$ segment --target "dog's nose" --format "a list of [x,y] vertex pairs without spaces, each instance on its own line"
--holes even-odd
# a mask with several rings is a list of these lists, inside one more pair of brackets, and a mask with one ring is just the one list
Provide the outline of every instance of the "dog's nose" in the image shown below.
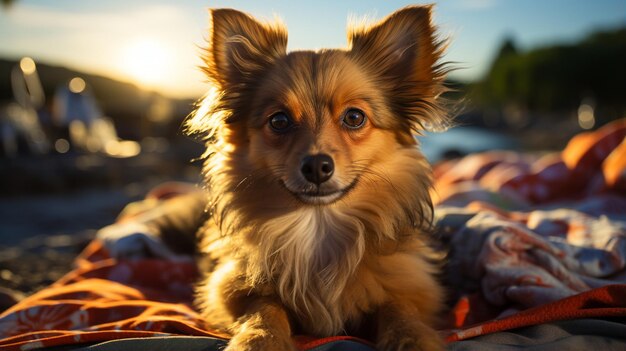
[[319,154],[315,155],[311,155],[307,156],[302,160],[301,171],[303,175],[308,181],[319,185],[324,182],[331,178],[334,172],[334,161],[329,155],[325,154]]

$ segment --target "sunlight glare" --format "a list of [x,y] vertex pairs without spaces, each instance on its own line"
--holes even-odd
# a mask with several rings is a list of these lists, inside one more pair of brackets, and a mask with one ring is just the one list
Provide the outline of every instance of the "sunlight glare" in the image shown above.
[[151,39],[141,39],[131,42],[126,48],[122,60],[122,67],[123,71],[139,83],[146,85],[152,85],[163,81],[170,59],[170,54],[165,46],[157,40]]

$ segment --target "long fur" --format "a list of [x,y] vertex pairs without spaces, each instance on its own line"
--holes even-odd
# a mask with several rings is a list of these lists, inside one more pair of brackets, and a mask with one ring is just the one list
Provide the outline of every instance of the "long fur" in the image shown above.
[[[280,313],[250,312],[250,301],[259,298],[276,305],[295,321],[301,332],[319,336],[335,335],[362,324],[364,317],[388,305],[397,306],[425,324],[432,325],[444,295],[433,277],[436,271],[428,237],[432,216],[430,167],[420,152],[413,135],[428,125],[446,125],[447,118],[441,97],[446,69],[439,61],[444,46],[436,37],[431,21],[431,6],[405,8],[376,24],[348,30],[350,47],[346,50],[324,50],[317,52],[286,52],[286,30],[279,24],[263,24],[235,10],[213,10],[210,45],[204,57],[211,88],[188,123],[189,131],[207,136],[207,148],[204,170],[210,201],[211,218],[201,231],[203,249],[216,263],[198,289],[198,302],[203,312],[216,326],[232,330],[238,343],[253,342],[236,336],[244,331],[243,324],[259,325],[254,319],[281,320]],[[312,205],[301,202],[283,187],[304,187],[296,175],[302,155],[327,152],[335,158],[336,170],[331,185],[343,188],[355,183],[347,194],[332,204]],[[292,136],[277,136],[267,131],[266,118],[277,110],[288,110],[298,124]],[[337,117],[346,108],[354,105],[366,112],[369,124],[360,131],[347,131],[336,126]]]

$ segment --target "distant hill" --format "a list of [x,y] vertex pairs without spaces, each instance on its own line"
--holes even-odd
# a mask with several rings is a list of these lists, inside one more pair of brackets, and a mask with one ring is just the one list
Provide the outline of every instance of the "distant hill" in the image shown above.
[[[37,69],[49,104],[52,100],[55,91],[59,85],[68,83],[71,78],[79,76],[84,79],[91,88],[104,114],[112,118],[116,124],[118,131],[122,137],[137,139],[145,132],[147,122],[145,120],[150,107],[155,101],[167,101],[173,109],[173,117],[170,123],[169,129],[176,129],[182,120],[192,109],[193,100],[177,99],[166,97],[158,93],[145,90],[126,82],[122,82],[99,75],[89,74],[62,67],[50,65],[37,61]],[[0,59],[0,101],[9,101],[13,99],[13,95],[10,80],[11,71],[18,61],[7,59]]]

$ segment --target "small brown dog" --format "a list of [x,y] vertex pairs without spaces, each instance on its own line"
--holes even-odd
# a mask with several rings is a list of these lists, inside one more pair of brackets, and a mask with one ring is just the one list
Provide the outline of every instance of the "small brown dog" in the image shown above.
[[349,29],[349,49],[287,52],[287,33],[280,24],[261,23],[246,14],[230,9],[211,10],[212,25],[204,67],[213,88],[189,122],[192,132],[205,132],[209,134],[205,169],[211,217],[200,232],[202,249],[215,262],[196,292],[201,310],[206,319],[233,334],[227,350],[296,350],[291,337],[294,332],[322,337],[344,333],[373,336],[380,350],[441,350],[444,344],[432,326],[443,302],[443,290],[433,277],[437,270],[427,241],[432,217],[430,165],[420,152],[414,134],[428,125],[444,123],[447,117],[440,99],[446,69],[439,61],[443,48],[432,25],[430,5],[402,8],[377,24]]

